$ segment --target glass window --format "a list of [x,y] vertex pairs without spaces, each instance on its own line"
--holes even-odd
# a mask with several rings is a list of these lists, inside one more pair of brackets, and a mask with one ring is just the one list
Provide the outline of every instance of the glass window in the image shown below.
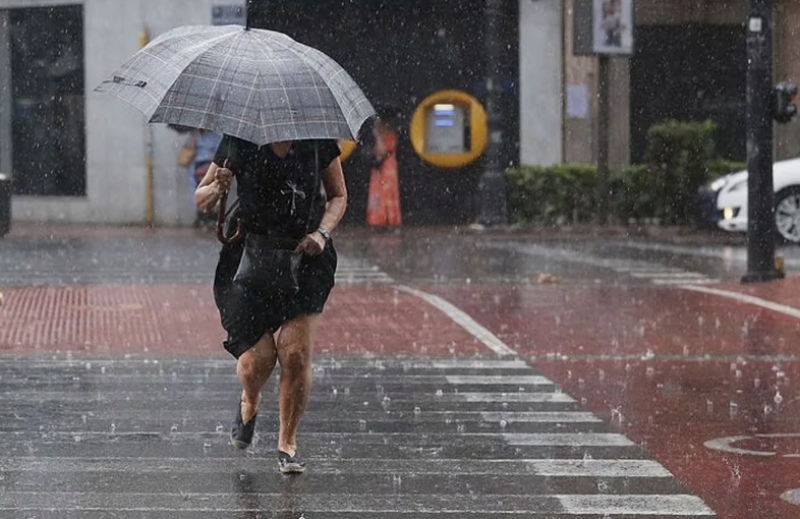
[[82,6],[59,6],[17,9],[8,11],[11,79],[11,150],[15,192],[19,194],[51,196],[82,196],[86,195],[85,112],[84,83],[83,12]]

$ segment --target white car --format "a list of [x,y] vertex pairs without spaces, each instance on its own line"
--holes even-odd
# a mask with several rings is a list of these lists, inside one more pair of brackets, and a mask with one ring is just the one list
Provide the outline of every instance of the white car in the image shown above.
[[[785,242],[800,244],[800,158],[777,162],[773,166],[773,179],[775,210],[775,230],[777,238]],[[727,175],[716,180],[709,186],[711,191],[717,192],[716,206],[722,215],[717,225],[724,230],[735,232],[746,232],[748,223],[748,174],[746,170]]]

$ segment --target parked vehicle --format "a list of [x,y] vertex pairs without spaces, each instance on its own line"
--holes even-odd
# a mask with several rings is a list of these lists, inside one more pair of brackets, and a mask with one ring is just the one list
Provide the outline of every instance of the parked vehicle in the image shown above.
[[[702,221],[714,223],[723,230],[733,232],[746,232],[748,223],[748,172],[744,170],[718,178],[702,188],[698,194],[698,208]],[[774,230],[777,239],[785,243],[800,243],[800,158],[775,163],[773,167],[773,180],[775,209],[774,218]]]

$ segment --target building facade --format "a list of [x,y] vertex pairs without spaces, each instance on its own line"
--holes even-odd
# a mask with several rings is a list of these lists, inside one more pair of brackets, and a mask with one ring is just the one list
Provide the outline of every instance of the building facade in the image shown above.
[[[143,223],[151,212],[157,224],[190,224],[194,218],[188,172],[178,167],[175,159],[184,137],[162,125],[147,125],[144,116],[119,100],[92,91],[149,38],[181,24],[212,24],[216,2],[209,0],[0,0],[0,171],[13,174],[12,216],[15,220],[114,223]],[[227,0],[225,4],[243,6],[245,0]],[[152,160],[152,190],[147,175]]]
[[[631,57],[610,58],[610,162],[618,167],[643,159],[646,133],[650,126],[666,119],[693,120],[712,119],[718,124],[717,149],[726,158],[743,161],[746,157],[746,69],[745,24],[747,17],[747,2],[736,0],[635,0],[634,51]],[[520,0],[520,7],[521,159],[523,163],[548,164],[559,162],[595,162],[597,155],[597,93],[598,59],[593,57],[577,56],[572,52],[574,0]],[[774,81],[800,82],[800,51],[793,38],[800,20],[800,3],[790,0],[774,0]],[[796,121],[775,128],[775,158],[779,160],[800,154],[800,123]]]
[[[245,0],[0,0],[0,171],[14,176],[13,218],[17,220],[116,223],[144,223],[151,214],[158,225],[189,224],[195,219],[188,173],[175,164],[184,137],[162,125],[148,125],[141,114],[116,99],[93,92],[94,87],[141,47],[145,40],[179,25],[215,23],[219,8],[244,7]],[[459,89],[483,102],[486,98],[485,0],[316,0],[256,0],[250,10],[252,26],[285,31],[300,41],[318,47],[345,65],[381,113],[398,128],[401,202],[406,224],[455,224],[473,222],[483,161],[456,169],[444,169],[427,164],[412,148],[408,130],[415,107],[432,92]],[[719,124],[718,147],[725,157],[742,161],[745,156],[745,38],[746,2],[739,0],[635,0],[634,52],[629,58],[611,58],[610,160],[617,167],[641,160],[648,127],[667,118],[715,120]],[[504,164],[551,164],[561,162],[595,162],[597,154],[597,59],[572,53],[574,0],[506,0],[501,15],[502,47],[508,49],[497,65],[503,126],[501,147]],[[775,80],[800,81],[800,48],[793,44],[794,27],[800,23],[800,3],[792,0],[775,0]],[[352,203],[346,221],[363,224],[369,175],[370,149],[352,154],[345,166]],[[800,153],[800,122],[776,126],[776,159]]]

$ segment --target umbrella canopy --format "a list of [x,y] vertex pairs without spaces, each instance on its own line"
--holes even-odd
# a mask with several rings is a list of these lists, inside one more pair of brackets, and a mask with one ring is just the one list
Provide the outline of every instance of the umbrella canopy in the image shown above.
[[227,26],[186,26],[171,30],[154,39],[95,89],[120,98],[143,112],[150,122],[173,124],[210,130],[235,136],[260,145],[281,141],[328,138],[335,139],[354,139],[364,122],[376,112],[358,86],[341,66],[322,52],[299,43],[282,33],[231,25]]

